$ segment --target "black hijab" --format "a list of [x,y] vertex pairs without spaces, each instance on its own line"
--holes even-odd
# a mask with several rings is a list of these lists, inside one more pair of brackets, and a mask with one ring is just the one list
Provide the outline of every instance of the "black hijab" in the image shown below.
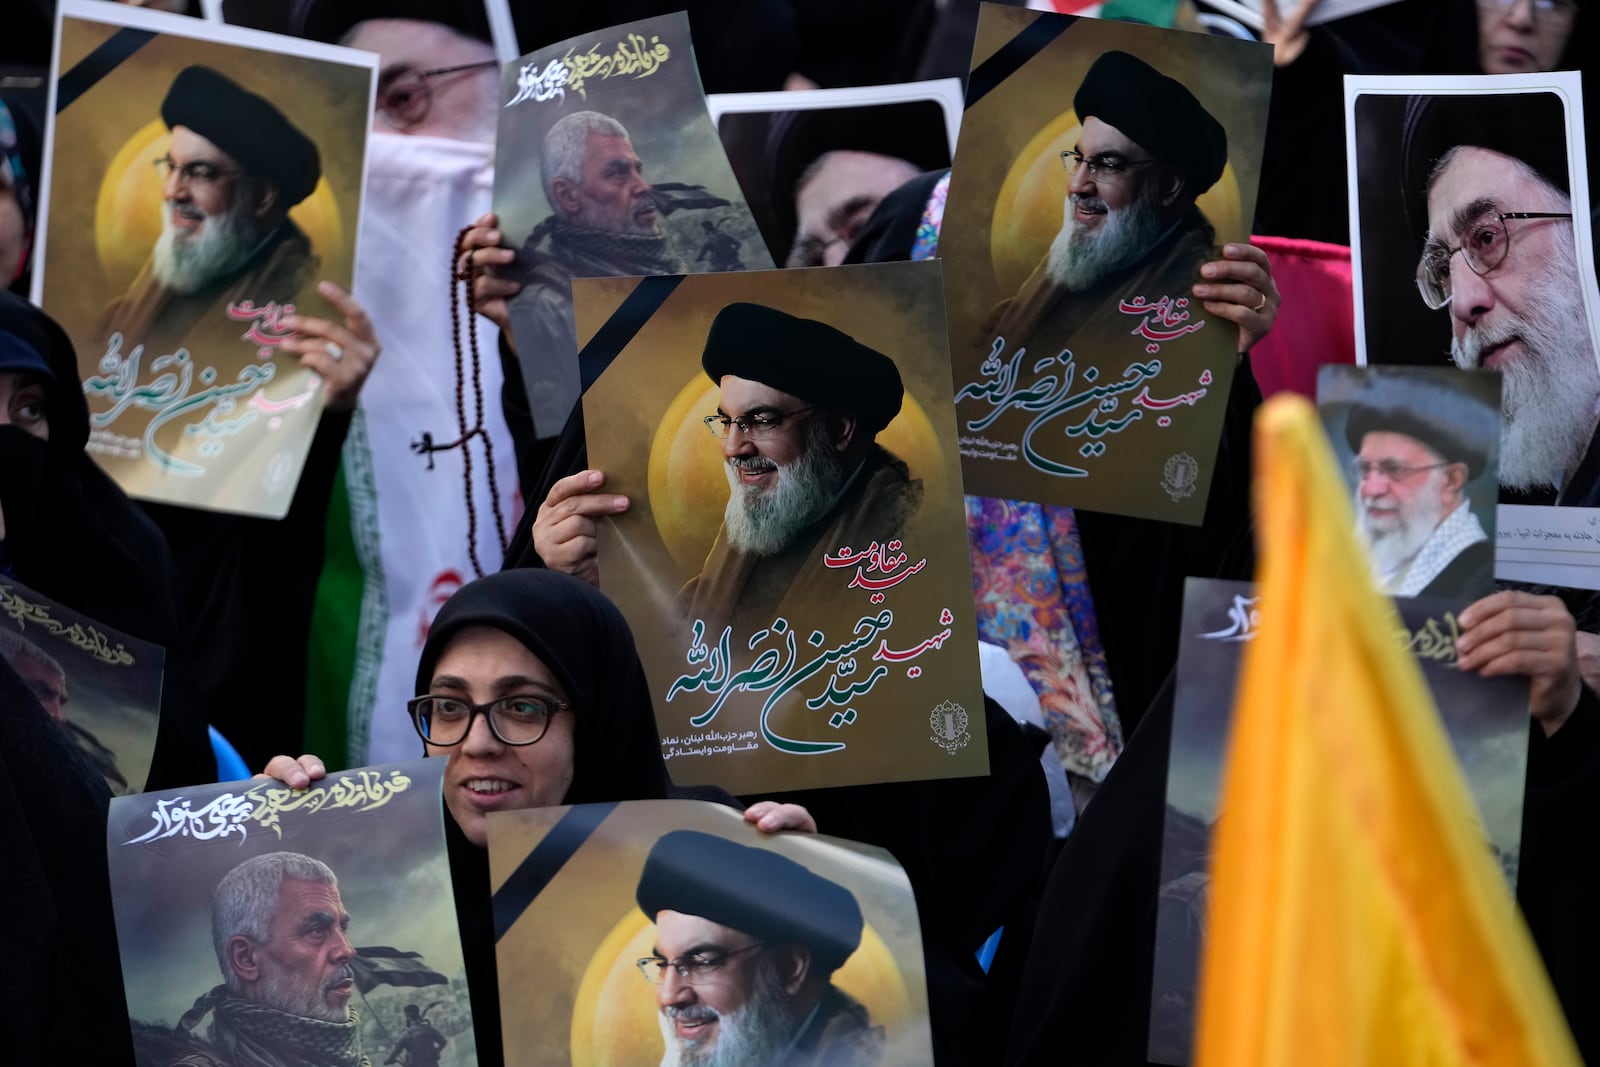
[[110,793],[103,778],[4,660],[0,658],[0,857],[0,899],[11,914],[6,951],[0,957],[0,1062],[21,1064],[51,1061],[106,1064],[127,1062],[131,1055],[110,894],[105,829]]
[[[472,626],[492,627],[516,638],[550,669],[575,710],[574,774],[564,802],[581,804],[667,797],[669,784],[644,673],[631,633],[617,608],[597,590],[574,578],[541,568],[501,571],[463,586],[445,603],[432,624],[419,661],[415,691],[426,693],[443,650],[455,635]],[[480,1067],[495,1067],[504,1063],[487,852],[468,841],[447,811],[445,821],[455,899]]]
[[445,603],[432,624],[419,661],[416,684],[418,694],[426,692],[438,660],[450,638],[468,627],[487,626],[514,636],[552,671],[575,710],[574,775],[564,802],[585,803],[666,797],[668,781],[648,688],[632,635],[619,610],[603,594],[573,577],[546,570],[524,569],[495,573],[463,586]]
[[157,744],[146,788],[154,789],[215,780],[215,764],[193,694],[187,646],[178,622],[172,562],[162,533],[84,451],[89,435],[88,407],[79,384],[76,355],[64,331],[47,315],[15,294],[0,290],[0,327],[43,358],[50,371],[46,394],[49,440],[44,442],[14,426],[0,426],[0,503],[5,519],[3,557],[21,583],[101,623],[166,649],[166,664]]

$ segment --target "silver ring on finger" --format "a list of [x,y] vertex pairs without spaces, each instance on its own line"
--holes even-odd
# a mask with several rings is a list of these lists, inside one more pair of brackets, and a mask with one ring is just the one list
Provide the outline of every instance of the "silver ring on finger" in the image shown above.
[[342,360],[344,353],[344,349],[337,341],[329,341],[325,342],[325,350],[330,359],[336,362]]
[[1253,312],[1260,312],[1265,306],[1269,296],[1264,292],[1262,292],[1260,301],[1249,309]]

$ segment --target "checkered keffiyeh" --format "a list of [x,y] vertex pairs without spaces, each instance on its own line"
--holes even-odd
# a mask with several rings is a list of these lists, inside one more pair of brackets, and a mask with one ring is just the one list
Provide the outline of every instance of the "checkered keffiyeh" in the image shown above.
[[1424,589],[1465,549],[1476,543],[1488,540],[1488,536],[1467,500],[1463,502],[1441,523],[1405,569],[1384,583],[1385,591],[1396,596],[1415,596]]

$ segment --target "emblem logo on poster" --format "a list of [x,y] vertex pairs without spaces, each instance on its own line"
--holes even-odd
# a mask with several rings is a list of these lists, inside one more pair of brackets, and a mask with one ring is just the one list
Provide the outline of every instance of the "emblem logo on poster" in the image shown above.
[[1163,468],[1162,487],[1175,503],[1193,494],[1199,480],[1199,465],[1196,459],[1186,452],[1181,452],[1169,458]]
[[262,479],[263,487],[270,492],[276,492],[284,488],[296,472],[294,457],[288,450],[277,452],[268,463]]
[[958,750],[967,746],[971,740],[969,730],[969,716],[962,706],[950,701],[945,701],[934,708],[930,714],[931,740],[942,748],[950,755],[954,755]]

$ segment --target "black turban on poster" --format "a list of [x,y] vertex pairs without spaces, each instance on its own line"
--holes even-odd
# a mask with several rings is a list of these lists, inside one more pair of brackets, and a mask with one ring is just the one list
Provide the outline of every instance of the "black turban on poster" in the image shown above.
[[888,356],[859,342],[832,326],[753,303],[732,303],[720,310],[711,325],[702,358],[703,369],[715,384],[726,374],[756,381],[818,405],[842,408],[856,412],[868,434],[875,437],[900,411],[904,390],[898,369]]
[[1073,108],[1080,122],[1092,116],[1108,123],[1158,159],[1183,169],[1189,191],[1197,197],[1217,182],[1227,162],[1227,140],[1224,128],[1202,105],[1188,88],[1133,56],[1118,50],[1101,54],[1088,71],[1073,100]]
[[1492,453],[1500,432],[1500,413],[1485,398],[1464,386],[1476,384],[1456,377],[1475,372],[1395,368],[1386,368],[1383,374],[1370,376],[1349,407],[1345,432],[1351,450],[1359,453],[1364,436],[1373,432],[1397,433],[1412,437],[1437,453],[1444,461],[1466,463],[1470,478],[1478,477]]
[[185,126],[233,157],[253,176],[275,182],[279,188],[279,204],[286,209],[303,201],[315,188],[321,174],[318,147],[268,100],[248,91],[224,75],[208,67],[197,65],[185,68],[175,78],[163,102],[160,114],[168,127]]
[[630,629],[615,605],[597,590],[574,577],[543,569],[515,569],[492,574],[461,587],[443,606],[431,626],[417,667],[416,692],[426,693],[448,640],[469,626],[496,628],[515,638],[542,661],[559,682],[575,715],[574,776],[564,801],[571,804],[664,798],[669,785],[647,683]]
[[156,751],[145,787],[155,789],[215,780],[215,763],[195,696],[186,638],[179,624],[175,581],[168,547],[160,531],[84,451],[89,434],[88,406],[79,382],[76,354],[61,326],[21,297],[0,289],[0,351],[11,353],[3,361],[36,370],[36,358],[48,366],[46,405],[49,439],[44,442],[15,426],[0,426],[0,505],[5,517],[5,534],[0,546],[0,570],[9,565],[18,582],[103,624],[162,647],[167,651]]
[[704,832],[681,830],[665,833],[650,850],[635,894],[639,907],[653,922],[660,911],[671,910],[703,918],[772,944],[802,943],[811,947],[814,962],[825,975],[837,970],[859,947],[864,923],[858,902],[849,890],[772,850],[742,845]]
[[[1427,195],[1430,177],[1440,159],[1456,146],[1469,145],[1488,149],[1523,161],[1563,193],[1569,193],[1565,107],[1554,91],[1482,95],[1416,96],[1407,100],[1402,129],[1402,183],[1408,222],[1419,246],[1428,231]],[[1533,210],[1519,205],[1505,210]]]
[[906,160],[920,172],[947,168],[952,160],[943,110],[931,99],[904,102],[782,112],[772,118],[764,153],[769,198],[781,232],[792,236],[797,225],[795,199],[798,182],[806,170],[823,155],[837,150],[870,153]]

